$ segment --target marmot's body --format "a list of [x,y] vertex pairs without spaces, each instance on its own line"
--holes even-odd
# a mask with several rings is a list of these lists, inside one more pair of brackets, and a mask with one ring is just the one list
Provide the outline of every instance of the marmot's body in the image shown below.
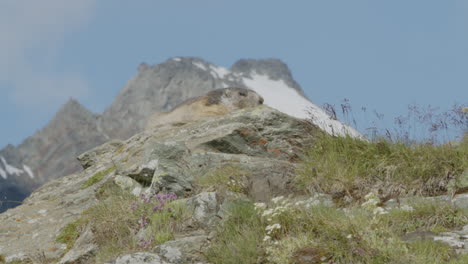
[[146,129],[154,128],[162,125],[169,124],[185,123],[210,117],[223,115],[238,109],[248,108],[263,104],[263,98],[255,92],[251,90],[243,88],[225,88],[212,91],[203,96],[192,98],[175,107],[172,111],[164,113],[154,113],[147,121]]

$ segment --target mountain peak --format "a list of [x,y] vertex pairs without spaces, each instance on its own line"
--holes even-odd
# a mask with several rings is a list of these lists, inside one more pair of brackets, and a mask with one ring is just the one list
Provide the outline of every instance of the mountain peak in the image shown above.
[[62,105],[61,109],[77,109],[84,108],[76,99],[71,97],[71,98],[68,99],[66,103]]
[[250,76],[253,74],[267,75],[271,80],[282,80],[290,87],[294,88],[300,94],[305,97],[303,91],[298,83],[293,79],[292,74],[288,66],[284,62],[279,59],[273,58],[269,58],[265,59],[241,59],[236,62],[231,68],[231,72],[239,73],[243,75]]
[[75,99],[74,98],[70,98],[66,103],[61,106],[54,119],[60,119],[58,120],[74,118],[72,119],[79,118],[84,118],[89,119],[87,118],[95,117],[95,115],[88,110]]

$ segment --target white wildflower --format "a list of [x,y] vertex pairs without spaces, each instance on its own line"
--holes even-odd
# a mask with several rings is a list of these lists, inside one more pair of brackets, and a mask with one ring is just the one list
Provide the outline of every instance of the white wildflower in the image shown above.
[[286,210],[287,209],[283,206],[279,206],[275,208],[274,211],[278,213],[285,212]]
[[267,235],[267,236],[264,237],[263,241],[265,242],[271,239],[271,237]]
[[373,199],[378,199],[378,196],[373,192],[368,193],[365,197],[364,195],[364,199],[368,200]]
[[305,201],[298,201],[294,204],[297,206],[303,206],[305,203]]
[[408,205],[404,205],[400,207],[401,210],[410,212],[415,210],[414,209],[412,206]]
[[309,206],[317,206],[321,203],[320,202],[319,200],[312,200],[310,201],[309,202]]
[[273,209],[268,209],[264,211],[262,215],[263,217],[268,216],[272,214],[273,214],[274,210],[273,212]]
[[255,203],[254,206],[255,210],[258,211],[264,211],[262,210],[266,209],[266,204],[264,203]]
[[267,231],[272,231],[276,229],[280,229],[281,227],[281,225],[277,223],[275,224],[269,225],[264,229]]
[[377,204],[381,203],[380,202],[380,199],[376,198],[371,198],[369,199],[365,202],[361,204],[362,207],[373,208],[377,206]]
[[271,199],[273,203],[277,204],[282,200],[284,199],[284,196],[279,196]]
[[373,214],[375,215],[380,214],[378,215],[388,214],[388,210],[387,212],[384,208],[380,207],[378,207],[373,210]]
[[350,234],[346,236],[347,239],[351,239],[353,237],[352,234]]

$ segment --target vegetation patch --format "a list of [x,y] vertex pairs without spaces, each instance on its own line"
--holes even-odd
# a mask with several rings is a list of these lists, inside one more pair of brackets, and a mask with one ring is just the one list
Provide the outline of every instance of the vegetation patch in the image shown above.
[[346,137],[321,136],[317,138],[313,145],[305,156],[297,175],[295,181],[298,186],[309,191],[332,194],[337,198],[349,196],[358,200],[371,191],[378,190],[381,197],[389,197],[401,195],[419,195],[430,196],[444,194],[448,191],[451,183],[457,182],[468,165],[468,141],[457,145],[445,144],[446,145],[416,144],[411,145],[385,140],[380,140],[376,142],[372,142]]
[[114,183],[113,179],[108,179],[95,191],[95,195],[98,200],[104,200],[114,195],[121,195],[122,191],[122,190],[118,185]]
[[264,228],[261,224],[260,218],[255,211],[253,203],[246,201],[236,201],[229,210],[227,219],[220,225],[217,231],[217,235],[211,246],[206,253],[209,262],[220,264],[257,263],[258,258],[263,255],[261,247],[263,238],[265,234]]
[[[457,256],[453,250],[445,244],[439,242],[418,240],[410,242],[403,241],[402,236],[406,231],[415,230],[441,230],[468,224],[468,212],[456,209],[448,203],[426,201],[413,203],[412,207],[399,208],[388,211],[374,210],[365,205],[345,209],[325,207],[312,200],[302,201],[295,201],[281,197],[273,199],[269,205],[263,204],[256,204],[256,209],[261,217],[261,225],[265,228],[264,247],[268,263],[308,263],[301,260],[317,260],[309,263],[454,263],[461,263],[459,259],[468,259],[463,256]],[[428,213],[431,208],[441,208],[439,212],[433,212],[433,216]],[[443,215],[443,210],[448,210],[447,215]],[[403,217],[395,218],[396,215],[406,215]]]
[[66,251],[70,250],[73,246],[75,242],[78,238],[79,237],[85,223],[82,219],[79,219],[75,221],[68,224],[63,228],[61,232],[56,238],[56,242],[66,244],[67,248],[66,247]]
[[84,183],[82,185],[83,188],[87,188],[99,182],[106,176],[110,173],[114,171],[117,168],[113,167],[110,167],[110,168],[100,171],[96,173],[92,176]]
[[96,253],[96,261],[100,263],[113,258],[121,254],[131,252],[137,250],[147,249],[159,244],[163,243],[174,238],[174,234],[183,229],[183,223],[191,217],[190,211],[186,208],[185,204],[178,200],[175,194],[159,194],[155,197],[151,198],[143,196],[137,197],[124,191],[117,187],[112,187],[110,181],[103,191],[104,198],[99,203],[84,212],[83,217],[88,223],[93,231],[98,249]]
[[195,186],[205,191],[225,191],[227,190],[233,192],[247,194],[248,190],[248,179],[252,173],[236,166],[230,165],[226,165],[215,169],[200,177],[195,179]]
[[408,205],[402,206],[403,210],[392,210],[388,211],[388,214],[383,214],[379,219],[379,224],[389,227],[397,234],[402,235],[409,232],[425,230],[437,233],[441,232],[445,232],[455,228],[468,224],[468,210],[457,208],[447,202],[418,198],[414,198]]

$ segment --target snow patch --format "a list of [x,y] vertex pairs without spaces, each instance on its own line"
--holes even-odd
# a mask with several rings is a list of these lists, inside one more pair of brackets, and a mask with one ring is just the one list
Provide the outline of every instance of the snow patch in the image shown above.
[[0,158],[3,164],[7,174],[12,175],[16,175],[18,176],[25,172],[24,171],[8,164],[4,157],[0,156]]
[[110,136],[102,129],[101,122],[102,119],[99,119],[97,123],[97,128],[98,132],[100,132],[106,139],[107,140],[111,139],[110,138]]
[[205,65],[200,62],[192,62],[193,65],[205,71],[206,71],[208,70]]
[[180,62],[181,60],[182,59],[177,57],[172,59],[174,61]]
[[23,165],[23,170],[28,174],[31,179],[35,178],[34,177],[34,174],[30,167],[24,164]]
[[212,72],[210,73],[216,78],[223,78],[231,72],[227,69],[223,67],[212,65],[211,65],[209,66]]
[[331,118],[319,107],[315,105],[301,95],[293,88],[289,86],[282,80],[271,80],[268,76],[255,73],[252,73],[250,78],[246,77],[242,79],[245,85],[259,94],[265,99],[264,103],[269,106],[294,117],[304,119],[312,119],[312,122],[328,133],[332,135],[344,136],[348,135],[352,137],[362,137],[362,135],[354,129],[338,121]]
[[0,176],[5,179],[7,179],[7,174],[1,167],[0,169]]

